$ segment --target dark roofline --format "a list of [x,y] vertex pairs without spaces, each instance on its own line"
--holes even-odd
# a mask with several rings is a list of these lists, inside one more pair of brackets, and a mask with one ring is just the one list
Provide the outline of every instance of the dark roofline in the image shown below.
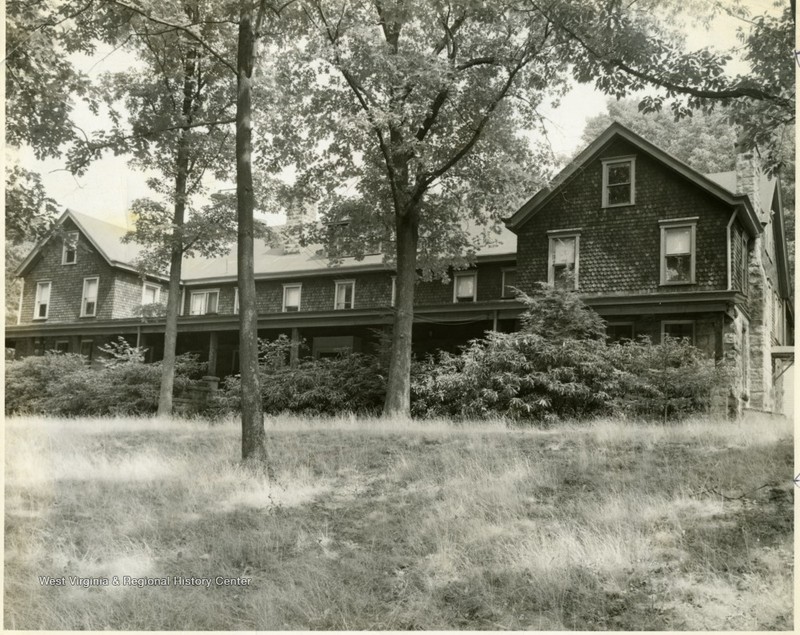
[[723,188],[692,168],[656,146],[620,123],[615,121],[579,154],[552,180],[550,185],[539,191],[524,204],[510,217],[505,220],[506,226],[515,233],[552,198],[558,189],[563,185],[586,164],[592,160],[615,138],[619,137],[635,146],[723,202],[736,208],[737,215],[754,237],[762,231],[761,224],[748,196],[734,194]]
[[[775,215],[774,230],[777,234],[775,238],[778,248],[776,249],[779,287],[781,296],[785,299],[789,300],[790,305],[793,305],[793,293],[789,268],[788,248],[786,240],[785,223],[785,219],[782,202],[781,185],[780,175],[776,175],[776,185],[773,199],[770,203],[770,208],[772,208],[776,198],[777,200],[777,210],[775,210]],[[792,312],[793,314],[793,306],[791,307]]]

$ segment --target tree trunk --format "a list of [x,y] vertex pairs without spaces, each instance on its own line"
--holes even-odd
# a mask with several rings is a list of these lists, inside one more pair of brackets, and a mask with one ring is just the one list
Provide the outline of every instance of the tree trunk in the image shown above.
[[[161,381],[157,414],[161,416],[171,416],[173,409],[173,394],[178,327],[177,323],[182,295],[180,285],[182,269],[183,245],[182,227],[184,223],[190,160],[188,142],[189,127],[180,130],[176,160],[176,178],[174,196],[173,231],[170,258],[170,267],[164,341]],[[196,102],[196,89],[195,80],[197,69],[197,50],[193,47],[188,50],[184,68],[182,113],[183,121],[187,126],[192,123]],[[198,19],[196,7],[187,7],[186,11],[190,18]]]
[[266,444],[259,378],[256,297],[254,274],[254,196],[251,158],[252,148],[251,90],[255,53],[255,37],[252,10],[243,5],[240,15],[238,38],[236,137],[238,234],[238,254],[237,258],[240,324],[240,351],[242,438],[242,459],[248,462],[266,464]]
[[396,311],[392,336],[392,343],[384,415],[410,415],[410,378],[414,300],[416,277],[416,264],[418,240],[418,221],[415,213],[408,213],[396,216],[396,258],[397,262],[396,293]]

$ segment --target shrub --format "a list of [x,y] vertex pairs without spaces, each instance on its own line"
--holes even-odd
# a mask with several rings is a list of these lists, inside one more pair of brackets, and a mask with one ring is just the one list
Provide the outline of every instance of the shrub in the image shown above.
[[[145,364],[140,361],[134,347],[126,347],[117,343],[117,350],[121,352],[121,356],[113,356],[99,369],[87,366],[85,358],[79,355],[49,352],[42,356],[35,356],[8,363],[6,367],[6,413],[32,413],[59,416],[143,415],[156,413],[161,379],[161,363]],[[197,355],[185,354],[176,358],[175,377],[175,392],[183,391],[204,372],[205,364],[198,361]]]
[[510,334],[490,332],[486,338],[472,341],[458,355],[441,354],[418,365],[412,377],[412,412],[417,416],[481,417],[502,416],[514,420],[548,421],[565,417],[584,418],[615,413],[642,417],[677,418],[709,409],[715,392],[719,391],[726,377],[725,369],[717,366],[703,352],[685,342],[668,338],[661,344],[652,344],[648,339],[622,344],[606,344],[602,319],[581,301],[575,293],[543,287],[532,295],[518,295],[528,308],[522,318],[523,330]]
[[[371,356],[359,354],[344,354],[331,358],[301,360],[295,367],[288,364],[291,342],[285,335],[271,341],[259,340],[261,389],[264,412],[268,414],[278,414],[284,412],[312,415],[334,415],[346,411],[364,414],[375,414],[382,408],[385,396],[385,379],[378,360]],[[233,376],[225,379],[214,401],[214,407],[223,412],[238,411],[240,407],[240,376]]]
[[86,390],[93,385],[91,372],[82,356],[73,354],[65,354],[48,351],[42,356],[24,358],[6,363],[5,372],[5,410],[6,414],[17,413],[28,413],[32,414],[45,413],[55,408],[60,415],[64,410],[73,411],[88,408],[92,401],[92,396]]

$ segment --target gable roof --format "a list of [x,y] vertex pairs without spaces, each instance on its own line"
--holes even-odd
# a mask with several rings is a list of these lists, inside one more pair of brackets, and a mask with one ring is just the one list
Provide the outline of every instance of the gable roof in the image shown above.
[[[343,273],[368,270],[376,271],[386,269],[383,260],[383,254],[369,254],[359,261],[351,257],[342,259],[339,265],[331,266],[318,245],[301,248],[299,253],[286,253],[282,248],[271,246],[263,240],[256,238],[254,246],[254,264],[256,277],[262,279],[277,278],[326,273]],[[144,247],[133,242],[125,243],[121,239],[129,232],[126,228],[68,209],[56,222],[56,226],[62,225],[67,219],[71,219],[94,248],[111,266],[139,273],[135,265],[136,258],[144,251]],[[189,283],[214,282],[224,280],[235,280],[237,275],[237,250],[234,244],[228,254],[215,257],[196,256],[184,259],[182,267],[182,282]],[[477,251],[477,260],[514,258],[516,253],[516,235],[503,226],[497,235],[490,235],[490,243]],[[16,276],[24,275],[34,262],[39,252],[52,237],[52,233],[38,242],[16,271]],[[467,226],[467,233],[474,238],[479,237],[485,228],[474,226]],[[153,276],[165,280],[166,276]]]
[[[336,265],[330,265],[328,257],[323,253],[321,245],[310,245],[299,249],[298,253],[287,253],[280,247],[271,246],[263,240],[256,239],[254,245],[254,273],[257,279],[282,278],[318,274],[334,274],[361,271],[376,271],[388,269],[384,263],[382,253],[368,254],[359,260],[353,257],[345,257]],[[237,278],[237,248],[234,244],[228,254],[212,258],[196,257],[184,260],[182,270],[184,282],[195,284]],[[516,254],[516,235],[503,226],[499,234],[491,236],[491,243],[476,251],[478,261],[505,258],[514,258]],[[467,233],[474,238],[480,237],[483,227],[467,226]]]
[[[72,221],[92,246],[106,261],[110,266],[121,268],[138,273],[135,263],[138,256],[144,251],[144,247],[133,242],[126,243],[121,240],[127,234],[128,229],[73,210],[67,209],[55,223],[54,226],[60,226],[68,219]],[[16,275],[23,275],[33,263],[42,248],[53,236],[52,232],[38,242],[16,270]],[[154,276],[160,278],[164,276]]]
[[613,140],[623,139],[641,151],[693,183],[721,201],[736,208],[737,214],[747,229],[754,235],[761,233],[761,224],[748,196],[738,195],[718,182],[698,172],[618,122],[614,122],[566,166],[551,182],[549,186],[539,191],[509,218],[505,220],[507,226],[515,232],[547,203],[561,186],[582,168],[597,157]]

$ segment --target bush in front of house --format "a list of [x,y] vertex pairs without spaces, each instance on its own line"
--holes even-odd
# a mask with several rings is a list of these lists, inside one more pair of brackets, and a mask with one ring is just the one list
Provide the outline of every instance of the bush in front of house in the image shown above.
[[[6,363],[6,393],[5,414],[39,414],[57,416],[145,415],[156,413],[161,379],[161,363],[144,364],[135,348],[117,342],[108,350],[102,349],[110,356],[102,360],[102,368],[89,367],[84,356],[49,351],[42,356],[32,356]],[[183,354],[176,359],[175,387],[178,394],[203,374],[205,366],[195,354]]]
[[716,392],[720,392],[726,379],[726,370],[687,342],[668,338],[663,343],[654,344],[648,340],[606,344],[602,319],[571,292],[543,286],[531,296],[520,294],[518,298],[528,306],[521,319],[522,330],[509,334],[490,332],[485,338],[472,341],[457,355],[443,353],[418,365],[412,377],[412,411],[415,416],[469,418],[503,417],[516,421],[547,422],[565,418],[581,419],[610,414],[645,418],[678,419],[694,413],[708,411]]
[[[375,357],[361,354],[344,354],[330,358],[300,360],[294,367],[288,363],[288,352],[282,350],[286,341],[279,339],[272,342],[261,342],[261,352],[260,377],[263,408],[266,414],[279,414],[284,412],[309,415],[336,415],[343,412],[352,412],[360,414],[376,414],[382,409],[385,396],[385,377]],[[240,406],[240,376],[233,376],[225,379],[215,401],[217,407],[223,411],[238,411]]]

